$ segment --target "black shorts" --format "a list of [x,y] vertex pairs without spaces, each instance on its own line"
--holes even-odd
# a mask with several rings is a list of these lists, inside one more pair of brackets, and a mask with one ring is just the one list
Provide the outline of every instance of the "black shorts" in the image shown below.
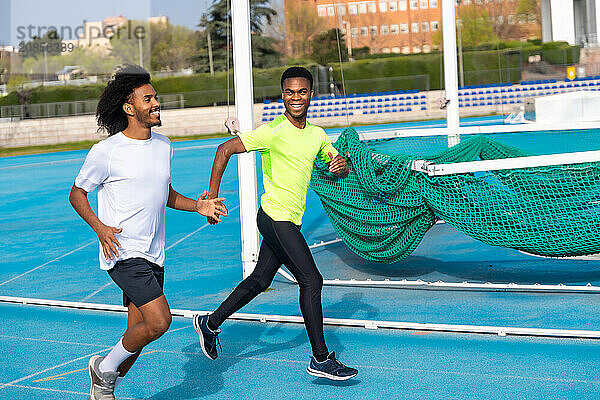
[[107,271],[113,280],[123,291],[123,305],[127,307],[131,301],[135,306],[140,307],[163,295],[164,273],[164,268],[143,258],[132,258],[129,259],[117,261],[114,267]]

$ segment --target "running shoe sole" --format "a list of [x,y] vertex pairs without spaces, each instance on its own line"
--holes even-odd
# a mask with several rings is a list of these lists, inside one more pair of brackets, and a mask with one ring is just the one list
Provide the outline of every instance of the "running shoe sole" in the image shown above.
[[93,365],[96,359],[97,358],[101,356],[96,355],[92,357],[91,357],[88,363],[88,374],[90,378],[90,393],[89,400],[93,400],[94,380],[92,374]]
[[337,381],[342,381],[350,379],[356,376],[357,374],[358,373],[351,375],[342,377],[329,374],[319,371],[312,369],[309,366],[306,371],[307,371],[307,373],[313,376],[318,377],[329,379]]
[[211,360],[215,360],[217,358],[212,358],[208,353],[205,347],[205,342],[201,328],[198,323],[199,318],[201,317],[194,317],[193,320],[193,326],[199,337],[200,345],[201,343],[201,348],[205,356]]

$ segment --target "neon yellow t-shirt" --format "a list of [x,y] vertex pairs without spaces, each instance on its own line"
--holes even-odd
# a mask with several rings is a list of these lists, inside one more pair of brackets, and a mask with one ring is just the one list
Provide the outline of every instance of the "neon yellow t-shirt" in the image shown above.
[[265,193],[261,198],[261,206],[266,214],[276,221],[289,221],[300,226],[305,209],[307,191],[310,183],[314,160],[317,156],[326,163],[331,161],[328,155],[330,151],[335,158],[338,153],[332,145],[324,130],[307,122],[304,129],[299,129],[290,122],[285,115],[280,115],[269,123],[265,124],[250,132],[240,135],[241,140],[245,147],[246,151],[259,151],[262,157],[263,179]]

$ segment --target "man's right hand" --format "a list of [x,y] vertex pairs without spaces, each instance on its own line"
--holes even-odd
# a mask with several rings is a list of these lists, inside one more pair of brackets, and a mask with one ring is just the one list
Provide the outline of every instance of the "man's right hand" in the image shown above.
[[118,256],[117,248],[120,248],[121,246],[115,235],[122,232],[122,228],[116,228],[112,227],[102,224],[96,231],[100,242],[102,246],[103,252],[106,260],[112,260],[114,255],[115,260]]
[[237,117],[228,117],[226,121],[225,122],[225,126],[230,134],[232,135],[236,135],[240,130],[240,125],[239,121]]
[[[214,199],[218,197],[218,195],[216,195],[204,192],[202,196],[201,195],[201,199],[209,200]],[[207,216],[207,221],[210,225],[214,225],[220,222],[222,222],[212,216]],[[221,201],[214,203],[225,210],[226,214],[221,214],[227,216],[228,214],[227,209],[223,202]]]

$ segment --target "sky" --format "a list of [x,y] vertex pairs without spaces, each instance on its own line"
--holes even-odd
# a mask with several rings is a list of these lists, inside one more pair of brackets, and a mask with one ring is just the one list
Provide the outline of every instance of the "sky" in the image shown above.
[[195,29],[202,15],[212,3],[212,0],[81,0],[61,0],[57,1],[39,0],[0,0],[0,45],[18,45],[23,34],[28,36],[30,31],[27,29],[30,25],[34,27],[31,32],[37,33],[39,27],[43,31],[43,27],[54,26],[58,28],[63,27],[70,27],[73,31],[85,21],[99,21],[109,16],[123,15],[129,19],[145,19],[151,16],[167,16],[172,24],[183,25],[191,29]]

